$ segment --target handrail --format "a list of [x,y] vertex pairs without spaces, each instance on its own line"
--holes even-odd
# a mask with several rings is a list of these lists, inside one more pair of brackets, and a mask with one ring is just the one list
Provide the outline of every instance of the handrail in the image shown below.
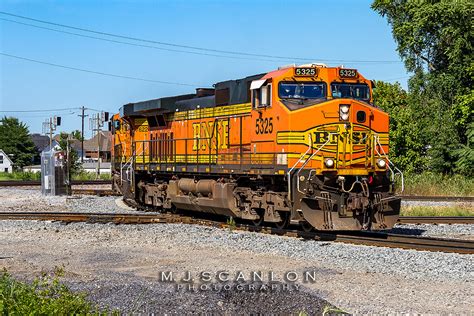
[[309,145],[307,150],[290,169],[287,173],[288,189],[288,200],[291,201],[291,173],[305,156],[307,155],[310,150],[312,150],[312,138],[313,137],[309,136]]
[[[400,173],[402,183],[401,184],[402,188],[400,193],[403,193],[404,191],[404,178],[403,174],[400,169],[397,168],[393,162],[389,159],[382,146],[379,139],[380,137],[376,134],[374,134],[374,138],[376,142],[375,149],[375,150],[380,157],[384,157],[389,163],[389,165],[388,166],[392,174],[392,181],[394,181],[394,178],[395,174],[390,165],[396,170],[399,175]],[[381,152],[382,150],[383,155],[381,154],[380,153],[377,148],[377,145],[380,146]]]
[[313,153],[311,155],[308,159],[306,159],[302,166],[299,168],[296,174],[297,174],[297,188],[298,192],[303,193],[305,193],[300,190],[299,184],[300,186],[300,182],[299,175],[302,169],[306,166],[308,162],[312,160],[312,158],[326,146],[331,140],[331,135],[338,134],[336,133],[329,133],[328,140],[323,144]]

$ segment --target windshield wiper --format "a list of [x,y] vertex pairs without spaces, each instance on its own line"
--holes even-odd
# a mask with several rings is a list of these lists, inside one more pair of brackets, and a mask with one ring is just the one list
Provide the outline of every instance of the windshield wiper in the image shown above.
[[295,100],[307,100],[310,98],[304,97],[281,97],[281,99],[290,100],[294,99]]

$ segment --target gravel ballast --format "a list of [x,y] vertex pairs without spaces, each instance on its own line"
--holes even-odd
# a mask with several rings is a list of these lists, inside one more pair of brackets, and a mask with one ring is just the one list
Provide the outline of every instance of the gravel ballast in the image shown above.
[[[184,224],[126,225],[76,223],[66,225],[55,222],[17,221],[0,221],[0,264],[15,276],[30,280],[44,271],[53,271],[55,266],[64,266],[65,274],[64,280],[75,290],[87,290],[90,298],[101,305],[119,309],[125,313],[189,313],[195,311],[203,313],[257,313],[270,312],[284,314],[306,311],[321,314],[323,309],[337,307],[352,313],[404,313],[469,314],[474,308],[474,263],[474,255],[438,253],[313,241],[287,237]],[[242,272],[249,276],[252,271],[273,272],[277,277],[276,282],[284,282],[283,275],[289,271],[302,275],[306,270],[316,273],[316,282],[302,283],[298,291],[253,292],[249,291],[213,292],[196,292],[176,291],[174,285],[159,281],[161,271],[170,271],[179,275],[188,270],[195,278],[204,271],[215,273],[225,271],[232,275]],[[44,197],[32,190],[26,190],[0,189],[0,211],[31,211],[128,212],[116,206],[115,197],[103,197],[85,196],[81,198]],[[472,237],[473,229],[468,225],[399,225],[392,231],[398,233]]]
[[[178,274],[188,271],[196,275],[203,271],[227,271],[231,272],[272,271],[281,276],[285,271],[317,271],[317,282],[303,285],[305,294],[292,297],[289,293],[283,293],[287,300],[282,302],[268,299],[283,312],[291,312],[283,309],[291,302],[299,308],[307,307],[306,303],[296,304],[298,296],[305,300],[308,295],[326,300],[331,304],[353,313],[384,313],[388,312],[411,313],[461,313],[472,309],[474,302],[471,294],[474,289],[473,262],[474,256],[413,251],[312,241],[247,232],[241,232],[184,224],[133,225],[85,224],[81,223],[65,225],[58,223],[26,221],[1,221],[1,230],[3,266],[14,273],[26,276],[64,264],[68,279],[76,288],[90,291],[95,288],[103,288],[90,297],[103,305],[115,301],[107,293],[116,286],[148,288],[151,283],[150,293],[166,291],[159,279],[159,271],[172,271]],[[148,296],[138,303],[143,311],[172,309],[172,304],[168,299],[161,301],[164,305],[151,305]],[[184,295],[193,307],[195,298],[201,295],[209,296],[209,302],[220,302],[218,294],[200,293],[189,296],[179,292],[177,299]],[[125,307],[119,304],[126,311],[134,308],[127,303]],[[210,303],[209,308],[218,306]]]

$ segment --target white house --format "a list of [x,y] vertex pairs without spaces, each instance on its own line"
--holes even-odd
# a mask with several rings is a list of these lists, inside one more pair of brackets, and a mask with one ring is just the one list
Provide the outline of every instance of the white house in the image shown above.
[[13,163],[9,156],[1,149],[0,150],[0,172],[3,172],[12,173],[13,169]]

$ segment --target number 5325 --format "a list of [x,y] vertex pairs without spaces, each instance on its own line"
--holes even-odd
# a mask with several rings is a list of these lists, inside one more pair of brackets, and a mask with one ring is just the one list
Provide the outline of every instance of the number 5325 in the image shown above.
[[270,118],[257,118],[256,121],[256,134],[271,134],[273,131],[273,119],[272,117]]

